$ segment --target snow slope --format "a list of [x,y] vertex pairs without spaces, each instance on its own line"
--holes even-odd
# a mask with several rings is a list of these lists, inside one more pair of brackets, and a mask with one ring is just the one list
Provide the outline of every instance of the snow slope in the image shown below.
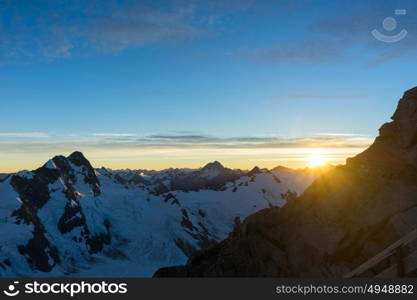
[[0,173],[0,182],[4,180],[5,180],[6,177],[10,175],[8,174]]
[[[35,171],[13,174],[0,184],[0,276],[149,277],[160,267],[184,264],[195,251],[209,246],[224,239],[245,217],[261,209],[285,204],[284,196],[291,187],[293,192],[299,192],[304,186],[297,182],[298,177],[294,175],[281,179],[279,173],[255,168],[249,172],[227,169],[216,161],[198,170],[174,169],[162,171],[131,170],[115,171],[106,168],[94,169],[81,153],[76,152],[68,157],[57,156]],[[305,177],[302,182],[308,181]]]

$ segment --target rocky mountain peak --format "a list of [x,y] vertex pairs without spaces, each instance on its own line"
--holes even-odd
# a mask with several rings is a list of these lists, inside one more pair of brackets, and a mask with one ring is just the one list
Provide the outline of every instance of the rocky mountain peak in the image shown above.
[[18,252],[25,257],[30,268],[46,272],[51,271],[61,260],[62,251],[54,244],[54,240],[50,240],[47,231],[52,227],[54,231],[58,230],[60,234],[72,235],[71,242],[62,246],[66,247],[72,243],[84,245],[77,248],[86,249],[90,255],[101,251],[104,245],[110,243],[110,236],[108,230],[110,225],[102,219],[93,226],[89,228],[81,203],[101,194],[99,182],[91,165],[80,152],[76,152],[68,157],[62,156],[56,156],[41,167],[33,171],[21,172],[11,175],[10,184],[16,194],[21,205],[10,212],[17,225],[22,224],[31,225],[34,229],[27,235],[30,239],[17,245]]
[[77,151],[75,151],[67,158],[74,164],[78,166],[84,166],[91,167],[91,165],[90,163],[81,152]]
[[[417,228],[417,88],[413,88],[404,94],[390,122],[383,125],[380,130],[380,134],[369,148],[355,157],[347,160],[347,164],[332,169],[315,180],[301,195],[281,208],[270,208],[262,210],[246,218],[227,239],[209,249],[196,253],[185,266],[162,269],[155,276],[183,276],[272,277],[339,277],[343,276]],[[364,276],[375,276],[386,268],[383,263]],[[417,246],[410,244],[404,255],[407,256],[417,250]]]
[[414,87],[410,89],[405,92],[403,98],[406,98],[417,99],[417,86],[415,87]]
[[402,148],[410,148],[416,145],[417,141],[417,87],[404,93],[403,97],[399,101],[397,108],[392,118],[393,122],[387,123],[382,126],[380,130],[380,136],[387,138],[392,138],[395,143]]
[[[417,145],[417,87],[406,92],[403,97],[399,102],[397,109],[392,117],[393,121],[390,126],[393,128],[391,135],[394,134],[397,142],[401,148],[411,148]],[[383,126],[387,127],[386,125]]]
[[283,166],[278,166],[272,169],[271,170],[271,171],[284,173],[293,172],[294,170],[290,168]]
[[67,157],[60,155],[61,156],[56,156],[50,160],[41,168],[35,171],[36,173],[43,172],[47,170],[53,170],[58,173],[56,174],[64,180],[64,182],[68,182],[72,184],[76,184],[80,179],[85,183],[89,184],[92,190],[94,195],[98,196],[100,193],[100,183],[97,177],[94,169],[90,163],[81,152],[76,151]]
[[204,170],[224,170],[225,168],[220,162],[216,161],[209,163],[202,168]]
[[257,166],[255,166],[252,170],[247,173],[248,176],[251,176],[262,173],[261,169]]
[[365,163],[389,165],[409,165],[417,167],[417,87],[416,87],[405,92],[403,96],[399,101],[397,108],[391,119],[393,120],[382,125],[379,131],[379,135],[371,146],[365,151],[354,158],[348,160],[348,164],[356,165]]

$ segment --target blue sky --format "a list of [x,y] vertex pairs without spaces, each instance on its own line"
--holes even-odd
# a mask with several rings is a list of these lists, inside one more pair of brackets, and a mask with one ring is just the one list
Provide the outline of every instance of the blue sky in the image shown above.
[[[360,1],[284,0],[268,1],[242,0],[220,1],[181,0],[165,1],[0,1],[0,118],[0,173],[25,168],[35,168],[51,156],[81,150],[97,165],[137,168],[195,167],[216,159],[232,167],[247,168],[256,164],[267,167],[282,164],[298,167],[308,165],[309,149],[321,149],[329,162],[338,163],[368,146],[380,126],[390,118],[402,93],[415,85],[417,37],[417,3],[413,1]],[[409,32],[406,38],[396,43],[383,43],[370,35],[373,28],[391,36],[404,28]],[[392,32],[385,31],[381,24],[385,17],[395,17],[399,26]],[[407,9],[407,15],[394,15],[394,9]]]

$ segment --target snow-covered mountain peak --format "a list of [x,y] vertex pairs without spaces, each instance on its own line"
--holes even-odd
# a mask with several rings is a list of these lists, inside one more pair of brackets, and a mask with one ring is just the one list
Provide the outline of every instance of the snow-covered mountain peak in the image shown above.
[[84,184],[88,185],[94,195],[96,196],[100,194],[100,183],[97,178],[95,169],[92,166],[82,153],[77,151],[73,153],[68,157],[62,156],[56,156],[43,165],[44,166],[34,171],[35,174],[40,173],[51,172],[53,169],[64,185],[68,185],[68,183],[75,184]]
[[[81,152],[75,152],[69,156],[56,156],[35,171],[24,171],[8,175],[0,184],[0,235],[2,239],[0,250],[0,276],[74,276],[78,274],[82,276],[151,276],[157,268],[169,265],[185,263],[193,253],[225,238],[233,229],[237,221],[257,211],[268,207],[285,205],[289,191],[299,193],[299,185],[293,185],[297,190],[290,189],[290,183],[297,177],[296,173],[282,180],[280,174],[257,168],[250,172],[228,169],[216,161],[198,169],[171,169],[159,171],[139,170],[113,170],[106,168],[94,169]],[[102,263],[90,263],[93,259]]]

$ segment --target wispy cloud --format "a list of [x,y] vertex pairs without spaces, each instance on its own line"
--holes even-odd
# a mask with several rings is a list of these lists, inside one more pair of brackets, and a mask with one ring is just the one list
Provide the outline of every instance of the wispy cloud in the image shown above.
[[322,136],[339,137],[366,137],[366,135],[354,133],[319,133],[316,135]]
[[343,55],[343,51],[340,51],[340,46],[329,41],[317,40],[309,40],[307,41],[293,42],[291,43],[268,47],[241,51],[241,54],[255,61],[269,63],[321,63],[336,59],[340,59]]
[[1,137],[6,138],[48,138],[49,136],[47,133],[35,132],[20,133],[12,132],[7,133],[3,132],[0,132],[0,139]]
[[192,23],[193,13],[192,6],[183,1],[177,7],[170,5],[163,8],[153,4],[152,1],[99,1],[95,0],[66,2],[59,0],[55,1],[44,1],[43,5],[34,3],[9,1],[1,4],[0,11],[0,16],[3,21],[0,22],[0,53],[3,59],[9,61],[38,58],[44,58],[51,59],[72,57],[74,52],[92,53],[97,51],[108,52],[115,52],[152,43],[165,42],[180,42],[195,38],[199,33],[199,29]]
[[95,45],[97,45],[105,51],[118,51],[127,48],[140,46],[161,41],[166,41],[175,43],[185,41],[194,38],[200,34],[200,30],[193,26],[188,19],[195,11],[190,7],[183,7],[169,11],[165,11],[141,4],[141,1],[134,4],[126,6],[114,11],[109,15],[99,19],[93,24],[87,34],[87,38]]
[[[205,135],[151,135],[144,137],[138,137],[134,135],[126,134],[100,134],[92,135],[103,139],[95,140],[90,140],[86,137],[69,140],[68,139],[60,140],[55,137],[55,141],[49,141],[39,142],[34,140],[29,142],[17,142],[12,140],[0,142],[0,151],[29,151],[44,151],[45,148],[56,148],[58,153],[62,147],[67,148],[73,147],[112,149],[126,148],[133,149],[243,149],[267,149],[290,148],[363,148],[367,146],[372,142],[372,138],[364,135],[336,133],[322,133],[315,137],[286,138],[262,136],[260,137],[220,137]],[[48,137],[48,135],[39,134],[20,134],[16,137],[30,137],[34,138],[43,137]],[[12,138],[17,136],[9,134],[2,136]],[[120,143],[120,138],[122,138],[123,143]]]
[[[309,37],[300,39],[292,38],[288,41],[281,39],[261,48],[255,47],[241,51],[235,50],[226,52],[244,56],[254,61],[266,63],[322,63],[336,60],[340,61],[353,49],[357,48],[371,50],[372,62],[381,63],[412,53],[416,49],[417,41],[410,37],[412,33],[417,31],[417,25],[411,12],[416,11],[417,4],[414,0],[382,1],[365,0],[352,3],[338,1],[337,5],[329,5],[327,1],[296,0],[280,0],[268,5],[268,1],[240,0],[223,1],[219,0],[206,1],[198,0],[154,1],[148,0],[137,1],[117,0],[101,1],[97,0],[83,1],[57,1],[43,1],[45,5],[40,5],[36,2],[4,1],[0,4],[0,54],[6,64],[15,61],[22,62],[22,57],[30,59],[42,57],[48,59],[69,58],[76,54],[94,53],[98,51],[106,53],[117,53],[124,50],[156,44],[180,44],[201,37],[211,36],[213,32],[222,32],[222,27],[233,28],[233,24],[229,24],[231,14],[252,13],[263,11],[286,14],[303,12],[323,7],[322,12],[307,22],[304,35]],[[409,37],[400,43],[385,45],[375,40],[370,34],[371,30],[381,28],[381,23],[384,18],[393,14],[393,10],[399,7],[407,9],[410,13],[401,17],[399,24],[410,32]],[[290,27],[292,22],[300,24],[297,16],[284,25]]]
[[[343,14],[326,14],[311,25],[310,30],[311,34],[321,36],[326,39],[337,41],[340,46],[338,51],[345,52],[351,49],[363,49],[368,51],[368,65],[374,65],[388,62],[410,54],[416,51],[417,41],[413,37],[413,33],[417,31],[417,24],[414,19],[414,13],[417,9],[417,5],[416,1],[410,0],[401,0],[397,1],[362,1],[352,4],[346,4]],[[382,27],[382,21],[387,17],[394,17],[398,23],[397,30],[406,29],[410,34],[403,40],[399,42],[390,44],[381,42],[377,40],[371,35],[371,31],[375,29],[391,36],[398,32],[388,33]],[[404,9],[409,12],[403,16],[394,16],[394,10],[399,8]]]
[[[414,17],[417,10],[417,2],[413,0],[384,1],[362,0],[364,1],[350,2],[336,1],[329,5],[329,1],[293,1],[299,4],[304,2],[304,5],[298,7],[299,12],[319,8],[323,12],[308,22],[305,28],[305,34],[309,39],[290,39],[290,41],[281,40],[274,45],[267,45],[261,48],[257,48],[235,51],[238,55],[247,57],[253,61],[263,63],[323,63],[336,61],[346,63],[363,63],[367,66],[373,66],[408,56],[412,59],[417,50],[417,41],[414,37],[417,27]],[[402,29],[406,29],[409,33],[407,37],[399,42],[390,44],[380,42],[372,36],[371,31],[376,29],[392,37]],[[395,17],[399,27],[391,33],[383,29],[382,22],[387,17]],[[399,17],[395,16],[393,11],[398,8],[406,9],[407,14]],[[358,51],[366,51],[367,56],[356,56],[354,61],[348,56]],[[293,21],[299,26],[298,20]],[[291,23],[286,25],[291,28]]]
[[181,140],[196,141],[200,141],[204,140],[206,141],[212,139],[208,136],[202,135],[192,135],[194,134],[189,135],[185,134],[187,135],[155,135],[147,136],[147,139],[154,140],[171,140],[176,141]]
[[23,142],[12,138],[0,141],[0,159],[2,163],[0,171],[6,171],[38,167],[51,157],[60,154],[67,155],[76,150],[82,151],[97,166],[104,166],[116,168],[150,168],[183,167],[196,167],[212,160],[220,160],[231,166],[242,168],[250,168],[262,161],[264,166],[273,167],[275,163],[295,167],[301,167],[306,165],[305,157],[319,149],[332,163],[343,163],[344,159],[360,152],[370,145],[374,139],[368,136],[335,133],[312,137],[286,138],[262,136],[256,137],[218,137],[201,134],[193,134],[187,135],[181,134],[175,135],[159,134],[142,137],[122,136],[88,136],[76,136],[70,140],[66,137],[61,140],[57,140],[55,135],[53,140],[38,140],[34,138],[32,140]]
[[304,93],[300,94],[291,94],[274,96],[271,98],[278,99],[300,100],[321,100],[319,99],[326,100],[353,100],[364,99],[368,98],[368,95],[362,94],[321,94],[307,93]]
[[137,135],[138,134],[126,133],[93,133],[92,136],[99,137],[136,137]]
[[23,59],[45,58],[51,60],[61,58],[71,58],[74,54],[109,53],[117,53],[124,50],[156,44],[180,44],[204,35],[209,28],[222,24],[222,16],[246,10],[252,7],[254,0],[235,0],[229,1],[213,0],[209,2],[200,0],[153,1],[149,0],[132,1],[128,0],[109,0],[69,1],[57,0],[40,3],[35,2],[3,1],[0,6],[0,54],[5,64],[16,62],[22,63]]

